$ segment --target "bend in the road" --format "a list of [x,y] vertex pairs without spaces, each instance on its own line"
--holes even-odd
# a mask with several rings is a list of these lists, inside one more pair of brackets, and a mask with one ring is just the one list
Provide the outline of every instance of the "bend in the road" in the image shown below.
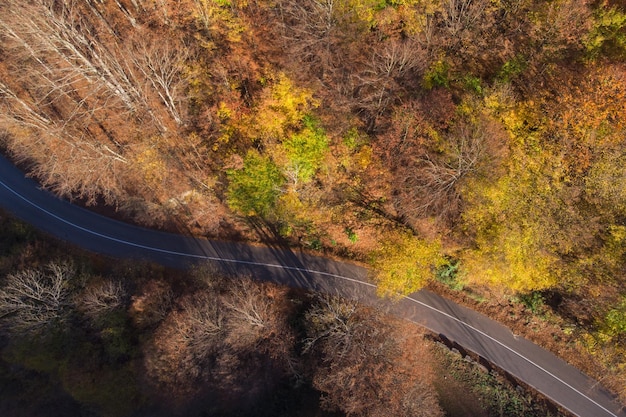
[[[258,278],[289,285],[347,296],[371,304],[379,305],[384,302],[376,297],[375,285],[367,280],[367,271],[362,267],[304,254],[297,254],[285,250],[211,241],[163,233],[124,224],[87,211],[58,199],[46,192],[38,189],[35,183],[27,179],[7,160],[0,156],[0,187],[1,205],[22,219],[54,235],[90,250],[120,257],[139,257],[176,267],[187,266],[188,262],[211,261],[225,271],[251,273]],[[526,383],[574,414],[586,417],[626,417],[621,406],[593,380],[548,352],[522,338],[513,337],[508,329],[474,312],[426,291],[421,291],[407,297],[391,308],[396,314],[448,337]]]

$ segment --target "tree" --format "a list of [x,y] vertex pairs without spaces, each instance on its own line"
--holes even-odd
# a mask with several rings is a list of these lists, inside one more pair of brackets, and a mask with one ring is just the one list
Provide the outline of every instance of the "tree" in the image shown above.
[[248,141],[256,144],[259,150],[249,150],[243,160],[243,166],[228,171],[230,183],[227,193],[228,205],[235,211],[245,216],[255,216],[264,217],[268,220],[278,198],[285,192],[284,185],[288,179],[295,191],[300,183],[310,182],[319,168],[328,148],[328,139],[319,124],[309,113],[317,104],[309,90],[296,87],[291,80],[283,74],[279,74],[268,87],[264,89],[258,106],[249,114],[239,118],[231,117],[231,110],[225,106],[221,111],[225,120],[225,141],[237,135]]
[[585,190],[587,199],[596,205],[598,209],[610,218],[616,219],[620,217],[619,213],[626,213],[626,185],[622,180],[626,175],[626,153],[619,149],[605,149],[594,161],[589,170],[585,178]]
[[607,313],[601,325],[601,332],[605,335],[609,337],[623,339],[626,335],[626,298],[622,298],[621,302]]
[[[101,96],[105,99],[114,99],[119,101],[127,111],[136,112],[144,103],[144,97],[138,88],[139,85],[125,69],[119,58],[115,55],[116,49],[110,49],[93,37],[95,34],[80,29],[80,25],[86,24],[86,16],[74,1],[56,8],[54,2],[42,0],[31,2],[10,2],[6,4],[2,14],[8,18],[1,23],[7,34],[10,44],[41,71],[39,75],[43,86],[48,86],[45,98],[54,100],[60,96],[66,96],[78,106],[74,113],[81,109],[82,104],[88,105],[88,98]],[[77,102],[71,98],[72,93],[76,90],[81,79],[92,85],[90,89],[82,89],[81,99]],[[27,75],[34,76],[35,72]]]
[[587,50],[591,57],[595,58],[602,54],[607,56],[616,58],[623,57],[626,53],[626,13],[622,11],[616,6],[610,7],[604,1],[594,12],[594,20],[591,28],[584,42]]
[[157,42],[140,33],[137,38],[131,43],[128,53],[133,63],[152,87],[152,91],[156,93],[177,125],[184,124],[185,98],[183,91],[185,84],[182,74],[184,66],[190,55],[188,47],[179,42],[173,41],[169,38],[162,42]]
[[76,304],[89,318],[96,319],[110,312],[123,306],[126,296],[125,290],[119,281],[105,280],[87,286],[83,293],[79,295]]
[[38,269],[26,269],[13,274],[9,274],[0,290],[0,318],[9,329],[20,332],[34,332],[41,331],[47,327],[64,320],[71,304],[70,299],[70,284],[76,272],[70,263],[56,263],[52,262],[44,268]]
[[473,177],[463,189],[468,208],[463,215],[464,228],[474,241],[474,246],[465,252],[465,266],[476,271],[471,275],[478,281],[523,292],[561,286],[571,289],[579,288],[587,283],[616,279],[614,269],[604,262],[602,253],[609,248],[611,240],[609,227],[620,223],[623,196],[619,185],[613,181],[620,176],[623,144],[622,123],[624,88],[623,70],[608,66],[601,70],[591,67],[584,82],[561,82],[557,96],[540,97],[539,102],[514,103],[509,110],[502,110],[500,117],[511,138],[508,154],[502,165],[503,173],[497,181]]
[[225,342],[235,350],[247,350],[254,346],[259,347],[267,340],[279,334],[286,334],[280,315],[280,309],[276,307],[278,300],[269,294],[269,288],[264,285],[255,283],[249,279],[241,279],[229,285],[228,293],[222,302],[228,312],[229,322],[229,334]]
[[313,348],[320,340],[324,340],[334,347],[341,350],[336,352],[336,356],[342,357],[346,354],[346,350],[350,345],[352,332],[356,323],[352,322],[353,317],[356,313],[358,305],[356,301],[343,299],[338,297],[326,296],[320,296],[312,307],[307,312],[305,317],[307,326],[309,332],[304,344],[304,351],[306,352]]
[[427,151],[420,155],[418,150],[413,151],[416,155],[406,163],[396,169],[395,177],[399,180],[398,207],[400,212],[410,220],[431,216],[454,222],[462,210],[463,187],[468,177],[485,175],[487,170],[492,168],[502,152],[503,135],[496,123],[483,116],[474,121],[459,119],[452,127],[451,132],[447,134],[432,146],[439,149]]
[[233,121],[232,126],[243,138],[253,142],[267,144],[274,144],[283,140],[291,134],[301,128],[304,120],[311,110],[318,106],[319,102],[314,98],[311,90],[298,87],[284,72],[276,75],[270,74],[267,87],[263,89],[257,105],[251,113]]
[[530,37],[534,42],[539,54],[548,59],[560,58],[568,50],[582,50],[586,35],[590,32],[592,21],[588,0],[577,1],[571,0],[561,0],[546,4],[542,4],[534,17],[535,24],[531,30]]
[[387,113],[393,104],[397,103],[403,94],[410,94],[412,89],[418,88],[419,81],[430,59],[429,52],[415,38],[403,39],[392,38],[378,43],[372,53],[372,57],[367,63],[362,70],[353,75],[354,94],[353,105],[358,112],[362,113],[369,123],[373,127],[379,119]]
[[220,351],[225,327],[222,306],[216,294],[199,293],[195,295],[187,296],[179,300],[180,309],[171,311],[155,331],[152,340],[144,346],[144,364],[147,373],[155,385],[173,393],[175,398],[186,397],[199,391],[198,383],[209,381],[212,369],[209,367],[210,359]]
[[[506,173],[495,182],[484,179],[477,179],[467,186],[466,193],[468,204],[463,216],[465,230],[474,242],[474,246],[465,251],[463,264],[470,272],[469,277],[476,282],[481,282],[496,288],[507,288],[514,291],[525,292],[544,289],[567,284],[559,278],[566,268],[561,259],[575,255],[582,246],[592,241],[597,225],[587,219],[576,204],[579,194],[564,178],[562,158],[546,149],[535,148],[531,143],[536,139],[526,135],[528,143],[514,149],[507,162]],[[580,275],[569,273],[567,285],[577,285]]]
[[401,295],[405,295],[415,292],[427,284],[434,276],[435,270],[445,263],[440,242],[436,241],[432,242],[416,237],[405,231],[389,233],[382,239],[382,243],[378,249],[372,253],[370,262],[375,272],[379,290],[382,294],[394,297]]
[[[102,196],[111,205],[125,194],[125,183],[130,170],[131,139],[139,128],[149,139],[152,134],[163,135],[178,128],[186,119],[183,69],[190,52],[174,37],[169,35],[166,43],[157,38],[162,35],[139,25],[134,17],[128,22],[129,10],[117,1],[117,8],[93,2],[34,0],[26,2],[10,1],[0,5],[0,26],[4,35],[0,40],[3,50],[10,51],[0,65],[0,93],[6,100],[3,104],[5,111],[0,120],[1,127],[9,132],[7,146],[16,157],[34,161],[33,171],[45,185],[52,187],[59,194],[70,197],[78,196],[93,202]],[[86,164],[95,169],[83,169]]]
[[261,156],[258,152],[250,150],[246,156],[241,169],[229,171],[229,176],[230,182],[227,195],[229,207],[238,213],[244,216],[253,216],[266,217],[270,216],[277,199],[281,193],[281,188],[284,182],[284,178],[278,167],[267,157]]
[[139,329],[145,329],[156,325],[162,321],[168,313],[172,307],[174,294],[170,286],[162,280],[149,280],[140,287],[134,296],[132,296],[128,313],[134,326]]
[[289,178],[292,186],[297,190],[299,182],[305,184],[312,180],[320,167],[328,151],[329,144],[329,140],[324,131],[313,118],[306,115],[303,119],[303,129],[283,141],[279,151],[284,151],[287,160],[285,169],[287,177]]
[[271,373],[275,375],[282,373],[291,374],[295,369],[291,349],[293,338],[286,322],[284,307],[284,291],[271,285],[257,283],[249,279],[221,281],[210,288],[197,289],[193,294],[187,294],[178,299],[176,308],[170,312],[156,330],[150,342],[146,345],[144,362],[149,375],[162,390],[175,392],[177,399],[186,399],[202,390],[205,385],[210,384],[220,391],[227,392],[235,387],[256,386],[260,382],[250,378],[250,373],[263,373],[268,361],[272,362]]
[[329,1],[308,0],[300,2],[281,1],[276,11],[285,48],[295,56],[301,57],[307,64],[307,74],[322,84],[322,94],[336,104],[338,109],[345,106],[358,113],[365,121],[369,130],[373,131],[390,108],[402,95],[414,93],[423,69],[427,67],[432,52],[429,45],[430,27],[424,14],[432,15],[434,7],[431,2],[404,1],[380,2],[365,0],[337,0]]
[[293,46],[294,52],[313,67],[313,71],[319,74],[322,79],[326,71],[332,70],[337,58],[334,46],[339,35],[337,26],[339,18],[337,20],[339,2],[334,0],[321,1],[317,0],[295,2],[287,0],[278,2],[281,19],[281,31],[285,41]]
[[323,393],[323,405],[332,410],[340,410],[350,416],[442,416],[431,380],[430,358],[421,335],[384,316],[380,311],[358,306],[353,302],[329,296],[320,296],[305,313],[305,325],[307,332],[305,347],[308,352],[318,356],[316,367],[313,371],[313,386]]
[[508,224],[500,227],[493,224],[491,230],[483,230],[476,242],[479,248],[466,251],[463,257],[462,266],[465,270],[470,272],[471,281],[480,284],[486,284],[494,289],[503,288],[517,292],[524,293],[552,288],[558,284],[559,258],[545,247],[544,232],[538,224],[528,225],[511,219]]
[[446,0],[444,3],[444,21],[446,29],[449,31],[451,37],[456,37],[462,30],[470,30],[472,26],[476,24],[483,15],[488,6],[488,2],[481,0]]

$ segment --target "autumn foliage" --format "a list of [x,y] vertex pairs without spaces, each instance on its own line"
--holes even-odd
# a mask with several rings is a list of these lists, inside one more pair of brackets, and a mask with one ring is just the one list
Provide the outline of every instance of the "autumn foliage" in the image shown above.
[[[0,408],[8,415],[56,416],[60,413],[122,416],[134,414],[198,416],[202,415],[285,416],[313,410],[337,408],[350,415],[411,414],[416,410],[425,415],[439,415],[438,398],[432,385],[430,345],[413,325],[400,322],[375,309],[357,306],[354,302],[262,283],[243,277],[220,277],[207,264],[188,272],[169,270],[153,265],[99,258],[46,238],[17,220],[3,216],[0,220],[3,232],[0,242],[0,382],[3,394],[0,398]],[[361,395],[350,395],[349,405],[341,393],[346,379],[360,378],[356,386]],[[354,366],[369,372],[353,373]],[[379,399],[377,393],[385,391],[385,399]]]
[[[624,336],[619,324],[624,294],[626,205],[624,136],[625,104],[626,9],[616,0],[535,0],[286,0],[264,1],[181,0],[176,2],[137,0],[101,1],[9,0],[0,4],[0,142],[3,150],[53,192],[142,224],[222,238],[280,242],[371,263],[381,288],[394,293],[411,292],[439,277],[444,263],[458,265],[457,283],[512,296],[556,292],[563,302],[553,307],[594,341],[586,344],[604,348]],[[83,308],[97,310],[102,297],[114,297],[115,287],[86,289],[91,301]],[[619,354],[607,366],[623,370]],[[604,294],[601,301],[590,302],[593,294]],[[146,326],[156,318],[140,316]]]

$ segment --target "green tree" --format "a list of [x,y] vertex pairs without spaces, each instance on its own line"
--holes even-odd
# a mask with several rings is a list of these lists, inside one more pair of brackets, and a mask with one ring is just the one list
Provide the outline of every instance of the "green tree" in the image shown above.
[[227,193],[227,200],[230,208],[241,215],[267,217],[271,214],[277,200],[282,192],[281,188],[285,180],[284,176],[274,162],[267,157],[261,155],[256,151],[250,150],[244,160],[243,168],[227,171],[230,182]]
[[322,163],[328,150],[328,139],[323,129],[319,127],[314,119],[310,116],[305,116],[303,120],[304,128],[300,131],[290,136],[287,140],[283,141],[282,146],[286,154],[288,160],[286,170],[291,173],[292,180],[305,183],[311,181]]
[[603,323],[601,323],[601,332],[605,335],[611,337],[626,336],[626,297],[624,297],[619,304],[608,312],[605,317]]
[[594,14],[594,21],[592,27],[584,41],[587,51],[592,59],[596,58],[600,55],[604,55],[618,58],[626,56],[626,13],[620,10],[616,7],[609,8],[605,6],[597,9]]

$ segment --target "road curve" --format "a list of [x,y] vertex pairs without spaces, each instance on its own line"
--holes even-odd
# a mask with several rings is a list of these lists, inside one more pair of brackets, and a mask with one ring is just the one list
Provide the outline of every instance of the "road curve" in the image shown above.
[[104,217],[64,201],[43,190],[33,181],[27,178],[7,159],[0,155],[0,206],[27,222],[54,236],[91,251],[115,257],[150,260],[169,267],[182,268],[201,262],[209,262],[221,271],[231,274],[243,274],[280,284],[349,297],[370,305],[382,306],[397,315],[420,325],[476,354],[527,384],[575,415],[582,417],[626,417],[626,410],[599,383],[544,349],[521,337],[514,336],[508,328],[476,312],[458,305],[431,292],[422,290],[392,304],[381,300],[376,295],[376,286],[368,280],[368,271],[363,267],[294,251],[281,247],[266,247],[215,241],[167,233],[141,228]]

